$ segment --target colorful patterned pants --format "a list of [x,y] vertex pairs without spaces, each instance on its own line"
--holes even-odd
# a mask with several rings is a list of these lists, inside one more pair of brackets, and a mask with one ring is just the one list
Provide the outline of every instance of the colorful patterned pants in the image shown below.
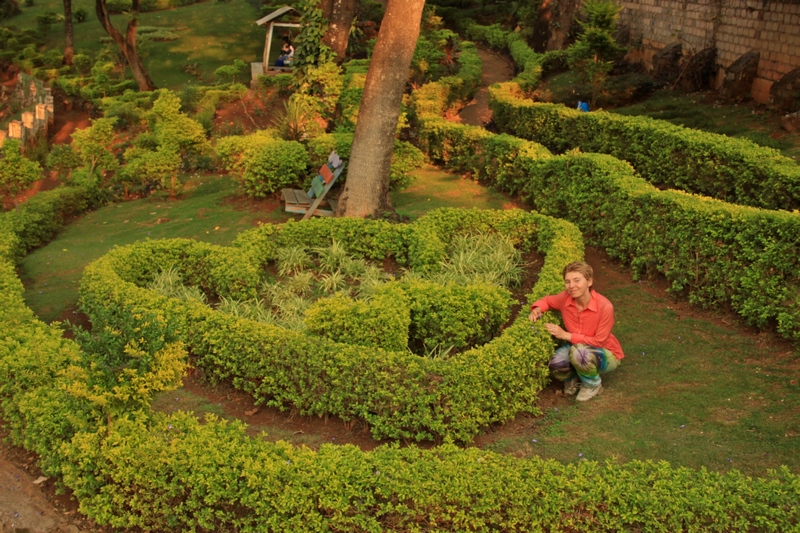
[[554,377],[561,381],[567,381],[579,377],[582,383],[589,387],[595,387],[601,384],[600,374],[608,373],[616,369],[619,363],[613,353],[606,349],[584,344],[573,345],[568,343],[556,350],[549,363],[549,367]]

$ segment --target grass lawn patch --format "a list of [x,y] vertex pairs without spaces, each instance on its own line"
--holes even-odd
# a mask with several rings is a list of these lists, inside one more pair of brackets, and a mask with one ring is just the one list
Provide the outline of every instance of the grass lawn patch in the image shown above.
[[[179,201],[169,201],[163,193],[139,200],[109,205],[90,213],[68,226],[56,240],[26,256],[21,263],[23,281],[26,287],[25,298],[28,305],[45,321],[72,318],[64,311],[73,310],[78,298],[78,283],[85,265],[105,254],[115,245],[129,244],[139,240],[183,237],[222,245],[229,244],[241,230],[250,228],[258,221],[283,222],[291,218],[278,208],[278,201],[254,204],[238,199],[236,184],[226,176],[197,176],[186,180],[185,192]],[[256,205],[269,206],[269,210],[252,210]]]
[[[194,63],[207,81],[212,81],[213,73],[220,66],[232,63],[234,59],[240,59],[248,63],[261,60],[266,30],[254,24],[259,16],[246,0],[232,0],[223,3],[207,0],[193,5],[139,14],[139,26],[166,27],[179,36],[177,40],[164,42],[153,41],[142,44],[144,64],[156,86],[179,90],[187,83],[201,83],[198,79],[184,70],[185,65]],[[81,7],[90,12],[87,21],[73,24],[76,53],[87,52],[93,55],[107,45],[99,40],[108,36],[100,24],[95,13],[95,3],[90,0],[72,0],[73,13]],[[63,15],[63,3],[59,0],[37,0],[34,7],[23,7],[22,14],[2,22],[2,26],[21,29],[36,28],[36,17],[50,10]],[[46,48],[64,50],[64,32],[63,23],[52,24]],[[112,15],[112,22],[124,34],[127,19],[125,15]],[[249,71],[243,74],[245,83],[249,80]]]
[[412,173],[416,178],[409,188],[393,193],[391,197],[392,205],[399,214],[408,216],[414,219],[419,217],[432,210],[443,207],[464,207],[486,209],[507,209],[523,207],[518,201],[512,200],[505,194],[488,189],[472,179],[442,170],[430,165],[426,166]]
[[646,284],[607,279],[599,275],[599,291],[614,303],[617,322],[614,331],[627,353],[618,369],[604,378],[604,393],[584,404],[562,396],[556,383],[542,394],[550,405],[542,416],[519,435],[501,433],[484,446],[491,449],[520,456],[538,455],[566,462],[589,460],[666,460],[675,465],[724,471],[735,468],[749,475],[764,475],[767,469],[787,465],[794,472],[800,471],[800,458],[796,453],[800,439],[800,389],[796,380],[800,366],[800,353],[788,346],[745,334],[741,329],[698,316],[697,311],[646,291]]

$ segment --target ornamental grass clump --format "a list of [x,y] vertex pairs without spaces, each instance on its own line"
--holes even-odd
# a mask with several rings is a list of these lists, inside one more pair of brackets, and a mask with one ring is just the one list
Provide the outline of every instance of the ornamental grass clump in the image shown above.
[[479,234],[474,236],[468,235],[460,235],[454,239],[448,260],[441,263],[441,271],[431,278],[444,282],[464,283],[483,282],[506,287],[519,286],[522,276],[522,264],[521,253],[514,246],[508,237],[496,234]]
[[184,301],[196,301],[204,304],[207,303],[207,296],[201,289],[195,286],[188,286],[184,284],[182,276],[178,269],[173,266],[169,267],[160,271],[148,285],[148,288],[152,289],[166,297],[178,299]]

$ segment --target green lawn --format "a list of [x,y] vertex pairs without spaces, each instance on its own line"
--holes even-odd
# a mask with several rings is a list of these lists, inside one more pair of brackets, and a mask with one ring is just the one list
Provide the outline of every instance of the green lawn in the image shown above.
[[[198,79],[182,70],[186,64],[198,63],[204,77],[210,80],[215,69],[236,59],[241,59],[247,63],[261,60],[266,32],[264,28],[258,26],[254,23],[259,17],[254,8],[244,0],[231,0],[225,3],[208,0],[199,4],[140,14],[139,25],[169,27],[180,36],[176,41],[148,43],[144,45],[145,64],[156,86],[180,90],[186,83],[199,83]],[[90,12],[86,22],[74,24],[75,43],[76,51],[94,54],[106,45],[99,40],[107,35],[96,18],[93,0],[73,0],[73,12],[82,7]],[[3,21],[2,26],[21,28],[36,28],[36,16],[47,11],[52,11],[63,14],[63,3],[59,0],[36,0],[35,7],[23,8],[23,13],[16,17]],[[47,47],[63,49],[63,23],[53,24]],[[111,20],[123,33],[127,21],[125,15],[114,15]]]
[[568,462],[582,459],[630,461],[636,459],[666,460],[676,465],[723,471],[735,468],[752,475],[764,475],[767,469],[787,464],[794,473],[800,471],[800,458],[797,453],[800,437],[800,389],[796,380],[800,366],[797,352],[779,344],[762,346],[735,327],[718,326],[709,320],[688,318],[674,311],[669,300],[650,295],[640,284],[626,283],[609,285],[602,293],[614,302],[617,321],[615,331],[627,355],[618,369],[604,378],[606,391],[584,405],[565,398],[548,408],[544,417],[521,435],[492,442],[488,447],[522,456],[537,454]]

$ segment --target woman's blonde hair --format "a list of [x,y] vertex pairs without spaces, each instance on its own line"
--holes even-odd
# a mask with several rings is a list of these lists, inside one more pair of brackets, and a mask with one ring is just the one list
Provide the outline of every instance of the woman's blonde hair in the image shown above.
[[565,278],[568,273],[573,272],[578,272],[582,274],[587,280],[593,280],[593,270],[591,266],[585,262],[573,262],[564,267],[562,274],[562,278]]

